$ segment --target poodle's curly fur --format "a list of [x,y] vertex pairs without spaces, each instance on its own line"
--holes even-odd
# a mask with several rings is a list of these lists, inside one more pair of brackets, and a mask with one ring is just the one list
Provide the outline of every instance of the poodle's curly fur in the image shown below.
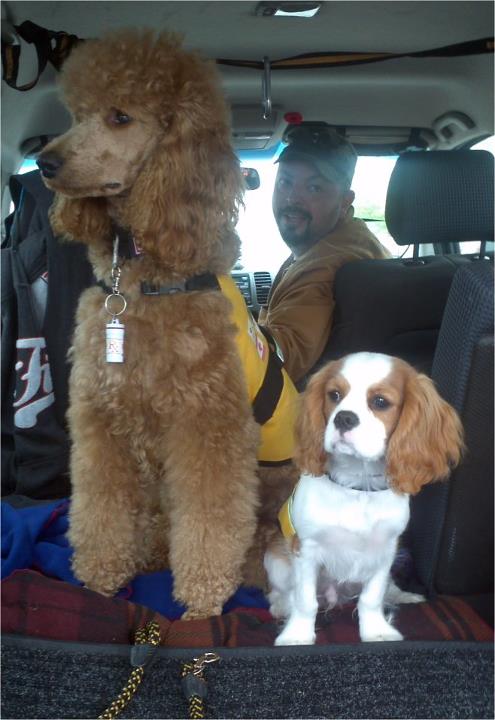
[[[181,293],[156,297],[142,297],[140,281],[162,285],[203,273],[228,274],[240,250],[234,229],[244,184],[231,146],[228,114],[214,66],[182,48],[176,36],[145,31],[125,31],[79,45],[63,67],[61,82],[65,101],[73,116],[73,127],[46,147],[40,159],[57,160],[58,172],[44,182],[57,192],[50,217],[56,234],[87,243],[96,278],[110,287],[114,224],[129,230],[144,253],[137,259],[122,262],[120,288],[129,305],[122,317],[126,330],[124,364],[105,363],[104,333],[109,317],[104,308],[105,291],[96,286],[81,296],[73,341],[69,420],[72,439],[71,479],[72,489],[69,538],[74,548],[73,568],[77,577],[94,590],[111,595],[138,573],[172,567],[175,597],[188,607],[187,618],[217,614],[240,582],[243,563],[254,538],[260,494],[256,457],[260,431],[253,418],[225,296],[215,291]],[[287,494],[287,485],[271,482],[280,498]]]

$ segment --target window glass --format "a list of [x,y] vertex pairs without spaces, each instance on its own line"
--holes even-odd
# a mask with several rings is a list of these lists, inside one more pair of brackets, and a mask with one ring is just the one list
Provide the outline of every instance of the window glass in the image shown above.
[[[18,171],[18,174],[23,174],[31,171],[37,169],[36,161],[33,159],[25,159],[22,164]],[[9,214],[14,211],[14,205],[13,201],[10,201],[9,210]],[[8,199],[5,201],[8,202]],[[10,192],[9,195],[10,198]]]
[[484,150],[491,152],[491,154],[495,156],[495,136],[491,136],[477,143],[471,147],[471,149]]
[[[479,150],[484,150],[488,151],[495,156],[495,136],[491,136],[473,145],[470,149]],[[459,243],[461,254],[469,254],[478,253],[480,246],[479,241],[468,241]],[[486,247],[486,251],[494,252],[494,242],[487,242]]]
[[[262,182],[257,190],[246,191],[244,199],[245,209],[241,211],[237,228],[242,244],[242,252],[239,266],[249,271],[266,270],[275,273],[290,253],[280,235],[272,213],[272,196],[277,168],[273,158],[268,160],[241,154],[241,161],[244,166],[257,168]],[[394,256],[412,256],[412,248],[399,247],[393,240],[386,229],[384,215],[386,194],[390,176],[397,158],[393,156],[365,157],[358,157],[352,188],[356,195],[354,205],[356,217],[363,218],[370,229]]]
[[31,159],[25,159],[22,164],[18,172],[18,174],[23,174],[37,169],[36,161],[35,160],[30,158]]
[[356,196],[354,203],[356,216],[365,220],[369,228],[386,248],[395,256],[403,255],[407,248],[398,246],[388,232],[386,227],[384,214],[387,190],[391,174],[398,156],[361,156],[358,160],[352,186]]

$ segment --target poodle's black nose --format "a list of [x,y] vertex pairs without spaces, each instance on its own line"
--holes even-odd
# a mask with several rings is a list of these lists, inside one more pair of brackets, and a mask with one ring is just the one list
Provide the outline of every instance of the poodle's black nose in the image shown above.
[[334,419],[334,424],[336,428],[342,432],[345,432],[351,430],[355,427],[357,427],[360,423],[359,417],[354,412],[350,411],[341,411],[337,413]]
[[46,178],[50,179],[55,177],[58,171],[62,167],[64,160],[54,152],[41,153],[36,162],[41,171],[42,175]]

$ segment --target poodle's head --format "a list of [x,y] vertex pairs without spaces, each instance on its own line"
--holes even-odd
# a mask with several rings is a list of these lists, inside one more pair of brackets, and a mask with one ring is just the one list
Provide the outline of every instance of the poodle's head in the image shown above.
[[108,243],[112,218],[132,231],[143,251],[170,265],[185,262],[205,270],[210,256],[223,257],[230,265],[235,259],[238,248],[234,231],[243,185],[238,163],[230,143],[229,116],[214,65],[203,60],[195,53],[184,50],[176,36],[165,32],[157,36],[152,31],[120,31],[99,39],[84,42],[75,49],[63,67],[61,83],[64,100],[72,115],[73,124],[70,130],[47,145],[38,160],[46,185],[57,193],[51,220],[57,233],[92,244]]

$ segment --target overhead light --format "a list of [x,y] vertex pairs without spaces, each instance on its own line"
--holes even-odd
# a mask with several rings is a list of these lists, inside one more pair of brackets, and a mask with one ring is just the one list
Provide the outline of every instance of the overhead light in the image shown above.
[[291,1],[287,2],[270,2],[264,1],[259,3],[256,8],[255,14],[266,17],[299,17],[310,18],[316,15],[321,6],[321,2],[295,2]]

